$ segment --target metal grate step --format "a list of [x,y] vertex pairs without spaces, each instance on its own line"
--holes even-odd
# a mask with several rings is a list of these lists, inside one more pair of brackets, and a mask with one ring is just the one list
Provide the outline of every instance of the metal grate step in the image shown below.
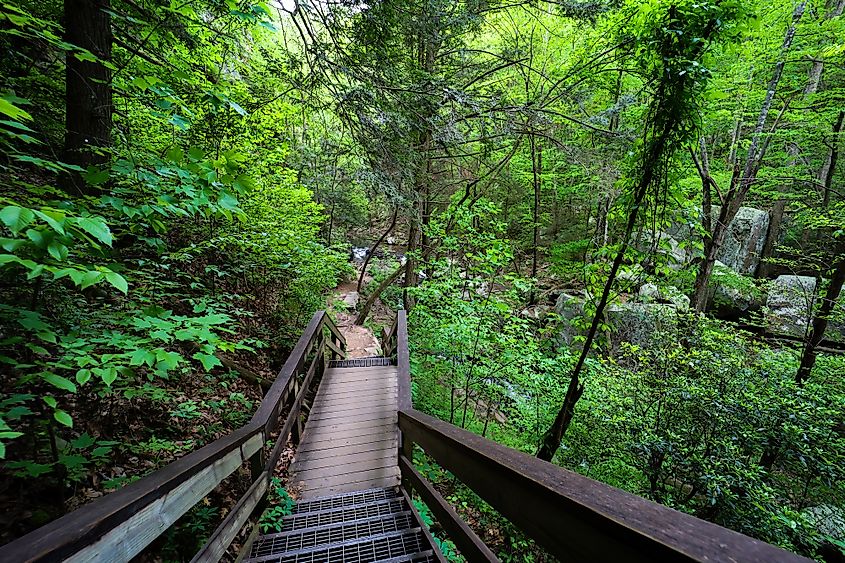
[[412,560],[425,560],[425,553],[431,549],[422,531],[418,528],[366,537],[351,541],[318,546],[314,548],[277,554],[270,554],[245,560],[252,563],[264,562],[283,563],[315,563],[319,562],[334,563],[367,563],[403,560],[409,556],[420,557]]
[[260,535],[252,545],[247,563],[389,563],[441,561],[428,535],[406,497],[398,487],[357,491],[329,497],[311,499],[297,503],[293,514],[283,517],[282,532]]
[[349,541],[370,536],[411,529],[417,525],[411,511],[406,511],[385,516],[364,519],[349,523],[342,523],[287,532],[263,535],[256,542],[252,551],[252,557],[258,557],[269,554],[298,550],[323,545]]
[[333,524],[352,522],[358,520],[397,513],[406,510],[404,499],[400,498],[396,498],[362,504],[335,509],[297,514],[285,517],[282,531],[291,531]]
[[360,358],[341,360],[333,360],[329,362],[329,368],[373,367],[384,366],[389,366],[394,365],[394,361],[390,358],[380,357],[369,357],[365,358]]
[[352,492],[333,496],[317,498],[305,501],[301,501],[296,504],[292,511],[293,514],[326,510],[345,507],[401,497],[399,490],[395,488],[379,488]]

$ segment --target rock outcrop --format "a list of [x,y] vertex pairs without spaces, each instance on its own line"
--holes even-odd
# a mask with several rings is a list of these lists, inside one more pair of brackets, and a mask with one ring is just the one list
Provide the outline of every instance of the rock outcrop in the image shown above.
[[[718,252],[717,259],[738,273],[746,275],[753,275],[756,271],[760,261],[760,255],[764,247],[769,225],[769,212],[749,207],[741,207],[729,226],[724,243]],[[719,213],[719,207],[713,205],[712,214],[715,221]]]
[[769,290],[766,302],[768,328],[773,332],[788,334],[803,337],[812,319],[813,306],[816,290],[816,279],[808,276],[782,275],[773,281]]

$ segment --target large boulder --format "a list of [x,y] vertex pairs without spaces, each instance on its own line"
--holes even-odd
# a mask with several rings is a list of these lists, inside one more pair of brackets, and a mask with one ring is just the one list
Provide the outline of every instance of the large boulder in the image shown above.
[[664,303],[673,305],[679,312],[685,312],[689,310],[690,304],[690,298],[674,286],[659,287],[653,283],[646,283],[641,286],[638,292],[638,298],[641,303]]
[[659,338],[668,335],[677,338],[678,319],[677,308],[672,304],[627,302],[609,306],[606,310],[605,317],[612,330],[611,339],[614,346],[620,342],[626,342],[640,346],[649,346],[655,337]]
[[763,304],[764,296],[758,291],[754,279],[737,274],[734,270],[717,260],[713,272],[712,282],[713,290],[710,296],[709,307],[718,317],[735,320],[747,316],[750,312],[758,310]]
[[665,262],[667,266],[673,269],[681,269],[688,261],[690,255],[680,242],[667,232],[661,232],[645,231],[635,242],[636,248],[641,252],[665,257]]
[[[753,275],[757,269],[760,261],[760,255],[765,244],[769,225],[769,212],[749,207],[741,207],[729,225],[724,242],[716,258],[738,273],[746,275]],[[712,206],[712,215],[714,223],[719,213],[719,206]]]
[[801,514],[820,534],[841,542],[845,542],[845,509],[834,505],[821,505],[814,507],[810,507],[803,510]]
[[555,305],[555,311],[561,318],[561,325],[558,340],[560,345],[570,347],[574,347],[574,340],[576,336],[584,334],[575,324],[577,319],[583,318],[585,299],[583,296],[578,296],[565,293],[561,293],[558,298]]
[[816,290],[816,278],[807,276],[783,275],[776,278],[771,284],[766,302],[768,325],[771,331],[803,337],[812,319],[813,307]]

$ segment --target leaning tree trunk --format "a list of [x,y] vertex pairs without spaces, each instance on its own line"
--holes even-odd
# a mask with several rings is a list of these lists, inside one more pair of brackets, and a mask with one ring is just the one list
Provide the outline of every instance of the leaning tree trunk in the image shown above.
[[816,361],[818,347],[823,340],[828,325],[829,319],[835,308],[845,280],[845,242],[838,249],[838,254],[835,269],[829,285],[822,300],[821,306],[814,318],[808,339],[804,348],[800,364],[795,380],[799,385],[803,385],[809,378]]
[[[65,40],[72,45],[85,49],[97,57],[98,61],[80,60],[71,51],[66,54],[66,126],[63,158],[67,163],[85,168],[89,166],[105,164],[109,159],[106,149],[110,146],[113,108],[112,99],[111,72],[104,63],[110,61],[112,49],[112,35],[109,16],[110,0],[64,0]],[[86,183],[78,172],[63,176],[62,183],[67,191],[90,194],[98,192]]]
[[[690,76],[663,68],[656,78],[658,82],[645,125],[643,136],[644,143],[643,156],[634,183],[627,221],[621,242],[598,303],[580,355],[571,375],[564,401],[553,423],[545,433],[537,453],[538,458],[551,461],[559,446],[573,418],[576,404],[584,392],[585,386],[580,380],[580,376],[603,317],[616,275],[623,261],[636,225],[641,207],[646,204],[646,196],[652,185],[661,186],[665,181],[665,163],[685,136],[684,128],[694,110],[694,105],[681,102],[694,94],[690,91],[697,86]],[[711,20],[703,29],[694,46],[667,36],[660,42],[656,56],[664,62],[677,59],[696,60],[708,43],[716,24]],[[668,21],[673,23],[681,20],[674,7],[669,10]],[[655,192],[659,195],[663,191],[658,188]]]
[[366,319],[372,306],[382,293],[388,287],[397,279],[404,269],[403,265],[400,264],[398,268],[389,276],[384,280],[381,283],[369,297],[353,323],[357,325],[362,325]]
[[357,291],[360,292],[369,262],[371,258],[381,244],[393,229],[396,225],[398,214],[398,205],[394,210],[390,224],[380,237],[368,251],[364,259],[357,284]]

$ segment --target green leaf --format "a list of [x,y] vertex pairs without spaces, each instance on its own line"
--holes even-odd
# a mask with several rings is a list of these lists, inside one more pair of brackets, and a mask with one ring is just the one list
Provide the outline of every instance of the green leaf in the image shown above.
[[65,231],[63,225],[65,221],[65,215],[62,211],[48,210],[37,211],[39,210],[33,210],[37,217],[43,220],[58,233],[64,235]]
[[101,377],[103,381],[107,386],[111,386],[112,383],[116,380],[118,373],[115,368],[107,368],[109,369],[102,370]]
[[55,239],[50,242],[47,248],[48,252],[52,257],[58,261],[63,261],[67,259],[68,253],[68,248],[64,245]]
[[[95,271],[88,271],[84,273],[79,284],[82,290],[95,284],[100,281],[104,277],[103,273]],[[72,273],[71,275],[72,279],[73,277]]]
[[221,366],[222,364],[216,356],[199,352],[196,352],[192,357],[200,361],[206,370],[210,370],[217,366]]
[[8,206],[0,210],[0,219],[13,233],[17,233],[32,223],[35,219],[35,215],[32,210],[15,206]]
[[110,172],[108,168],[102,169],[98,169],[95,167],[89,167],[84,179],[86,180],[88,184],[95,186],[103,184],[108,181]]
[[154,352],[144,349],[138,349],[133,352],[130,357],[130,366],[138,366],[144,364],[146,364],[152,367],[156,359],[156,356]]
[[88,217],[80,217],[72,219],[76,225],[101,242],[111,247],[113,240],[112,235],[108,226],[102,218]]
[[0,97],[0,112],[15,120],[25,119],[26,120],[32,120],[32,116],[24,110],[14,105],[4,97]]
[[0,246],[5,250],[9,252],[13,252],[22,246],[28,244],[25,240],[21,239],[9,238],[0,238]]
[[83,385],[89,381],[91,377],[91,372],[88,368],[84,368],[78,370],[76,374],[76,379],[79,384]]
[[48,372],[43,372],[39,375],[46,381],[57,388],[75,393],[77,389],[76,385],[68,379],[62,376]]
[[44,403],[48,405],[49,407],[54,408],[58,405],[56,399],[50,396],[45,396],[47,397],[43,397],[43,399]]
[[169,119],[168,122],[176,126],[181,130],[187,130],[190,126],[190,122],[177,114],[173,114]]
[[107,446],[101,446],[96,448],[91,451],[91,457],[102,457],[106,455],[111,452],[112,448]]
[[77,438],[71,441],[71,446],[77,449],[83,449],[95,444],[96,440],[86,432]]
[[55,420],[64,425],[69,427],[73,427],[73,421],[69,414],[63,410],[57,408],[54,412],[54,416]]
[[123,293],[127,295],[128,289],[128,284],[125,278],[119,274],[113,271],[109,271],[105,273],[105,278],[107,282],[116,288]]

